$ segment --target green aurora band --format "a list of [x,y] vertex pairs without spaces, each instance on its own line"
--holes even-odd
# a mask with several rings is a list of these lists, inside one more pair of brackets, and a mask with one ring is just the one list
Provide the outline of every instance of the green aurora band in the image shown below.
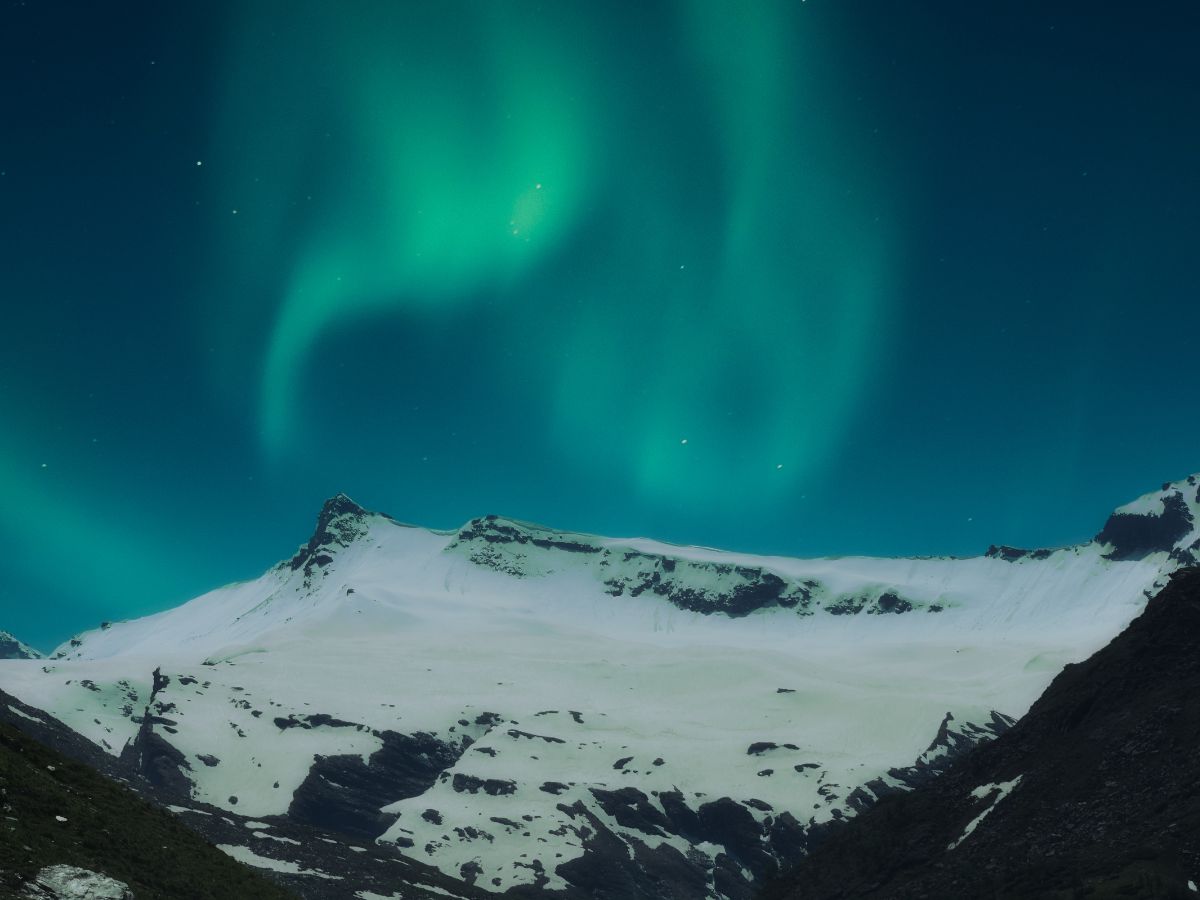
[[[211,155],[224,180],[222,270],[233,285],[216,377],[236,385],[247,355],[260,362],[257,415],[263,452],[274,462],[302,456],[317,411],[302,391],[306,370],[327,334],[397,316],[416,331],[448,311],[501,304],[490,346],[472,349],[536,428],[551,436],[565,464],[653,502],[709,511],[770,505],[804,485],[836,450],[872,376],[885,328],[895,239],[886,233],[891,204],[853,116],[834,38],[811,27],[801,4],[682,2],[646,24],[633,13],[617,23],[606,6],[459,3],[362,6],[355,15],[318,3],[243,12],[229,46],[227,97]],[[573,278],[568,256],[583,246],[600,262]],[[505,352],[532,332],[549,337],[517,357]],[[250,339],[261,341],[261,353],[245,353]],[[605,69],[626,57],[628,72]],[[644,25],[652,39],[628,38]]]

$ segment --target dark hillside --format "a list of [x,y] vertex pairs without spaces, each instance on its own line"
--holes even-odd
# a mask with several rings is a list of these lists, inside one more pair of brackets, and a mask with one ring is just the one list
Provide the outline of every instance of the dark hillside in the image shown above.
[[279,900],[294,896],[217,850],[162,809],[154,807],[123,786],[41,744],[0,721],[0,897],[18,897],[23,885],[45,866],[68,864],[107,875],[129,885],[137,900]]
[[[763,891],[770,900],[831,900],[835,898],[1129,898],[1198,898],[1200,882],[1200,569],[1180,570],[1129,628],[1086,662],[1066,667],[1018,725],[998,740],[974,750],[940,779],[913,793],[887,798],[866,814],[834,833],[786,878]],[[995,787],[1021,778],[1006,797]],[[964,838],[968,824],[977,819],[977,827]]]

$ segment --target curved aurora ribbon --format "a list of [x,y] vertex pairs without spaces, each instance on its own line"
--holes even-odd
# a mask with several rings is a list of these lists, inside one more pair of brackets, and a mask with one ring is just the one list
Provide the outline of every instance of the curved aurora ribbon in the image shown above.
[[[233,53],[230,123],[225,140],[265,114],[273,127],[250,129],[243,176],[276,165],[275,185],[254,225],[239,221],[243,246],[288,260],[281,302],[274,308],[261,367],[259,423],[263,449],[274,458],[290,452],[306,418],[300,384],[313,349],[329,330],[400,312],[418,327],[424,313],[498,293],[512,306],[497,344],[551,321],[555,338],[519,364],[537,377],[512,380],[538,427],[582,473],[602,471],[644,496],[671,503],[725,506],[770,502],[814,474],[838,445],[870,375],[884,315],[891,240],[877,223],[882,199],[847,125],[844,99],[829,83],[839,63],[795,3],[734,5],[698,0],[669,7],[676,56],[660,62],[708,114],[701,147],[676,141],[668,114],[657,134],[631,124],[633,79],[615,79],[597,63],[630,53],[601,6],[539,9],[532,4],[407,6],[352,18],[312,4],[280,23],[248,17]],[[622,233],[592,250],[606,258],[603,275],[547,287],[539,280],[567,245],[605,221],[636,221],[640,241]],[[691,214],[683,216],[663,190],[673,153],[712,159]],[[262,66],[263,34],[275,26],[270,66]],[[641,168],[613,163],[642,157],[660,161]]]

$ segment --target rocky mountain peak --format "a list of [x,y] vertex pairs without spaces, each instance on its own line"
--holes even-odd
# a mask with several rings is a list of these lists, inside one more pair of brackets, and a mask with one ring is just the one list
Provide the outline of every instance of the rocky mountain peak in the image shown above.
[[1200,561],[1200,527],[1196,524],[1200,513],[1200,476],[1192,475],[1182,481],[1163,483],[1161,490],[1146,495],[1115,510],[1094,540],[1111,548],[1104,555],[1113,560],[1140,559],[1157,552],[1167,552],[1184,565],[1193,565]]
[[312,575],[313,566],[322,567],[328,564],[338,550],[349,546],[369,530],[368,520],[374,515],[342,492],[325,501],[318,516],[315,530],[307,543],[300,548],[287,564],[294,571],[303,568],[307,577]]
[[8,632],[0,630],[0,659],[39,659],[43,657],[42,653],[24,643]]

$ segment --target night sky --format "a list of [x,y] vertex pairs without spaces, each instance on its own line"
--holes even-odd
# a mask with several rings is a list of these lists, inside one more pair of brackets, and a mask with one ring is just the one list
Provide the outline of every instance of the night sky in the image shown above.
[[975,554],[994,542],[1038,547],[1087,539],[1115,505],[1200,468],[1195,339],[1200,332],[1200,4],[1059,2],[428,2],[4,2],[0,24],[0,625],[45,648],[95,623],[167,608],[209,588],[255,575],[305,541],[323,499],[340,491],[404,521],[446,529],[491,511],[569,529],[770,553]]

